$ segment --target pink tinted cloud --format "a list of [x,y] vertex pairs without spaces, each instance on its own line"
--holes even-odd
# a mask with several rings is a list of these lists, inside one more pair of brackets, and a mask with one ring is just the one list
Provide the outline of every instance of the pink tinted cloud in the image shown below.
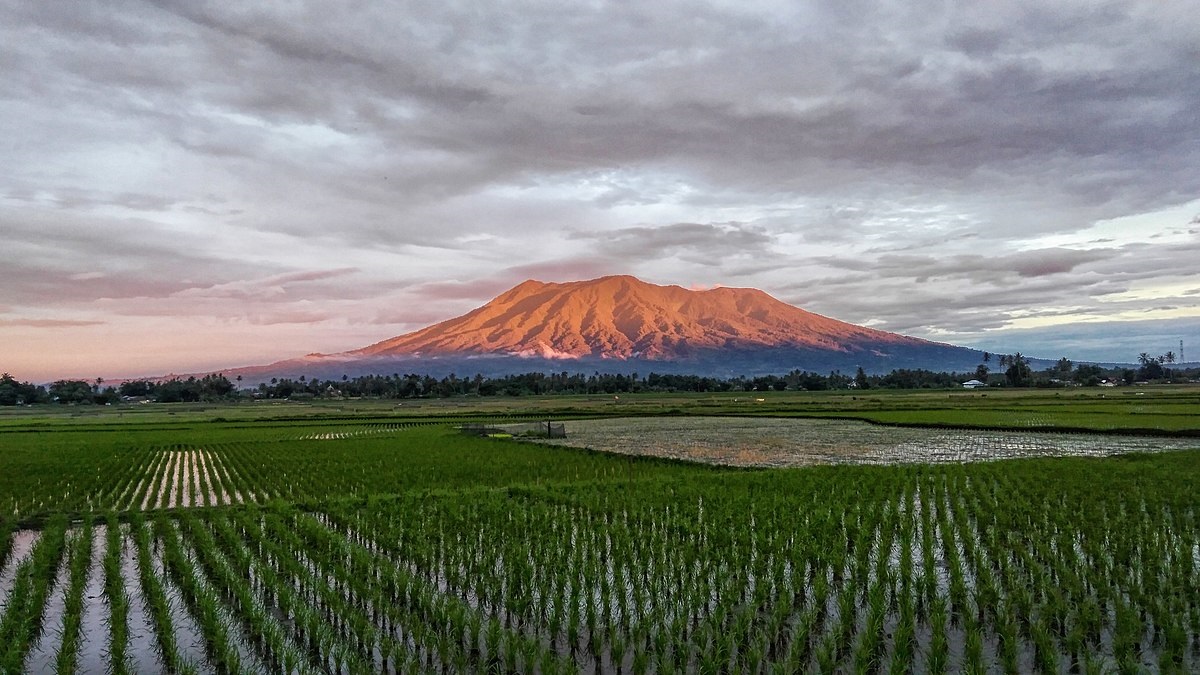
[[45,319],[0,319],[0,326],[5,327],[57,328],[90,326],[103,325],[106,321],[90,320]]

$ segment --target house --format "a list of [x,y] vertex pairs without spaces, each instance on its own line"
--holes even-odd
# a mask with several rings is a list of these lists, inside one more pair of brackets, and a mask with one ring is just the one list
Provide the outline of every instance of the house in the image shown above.
[[986,383],[981,381],[977,379],[973,379],[962,383],[962,388],[973,389],[981,387],[987,387]]

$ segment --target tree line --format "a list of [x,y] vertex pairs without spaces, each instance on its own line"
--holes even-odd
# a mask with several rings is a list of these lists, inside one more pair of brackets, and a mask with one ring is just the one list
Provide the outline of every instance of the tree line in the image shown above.
[[1094,364],[1074,363],[1064,357],[1046,370],[1034,371],[1022,354],[997,356],[998,371],[993,373],[988,365],[993,355],[985,353],[983,362],[973,373],[939,372],[921,369],[897,369],[883,375],[868,375],[860,367],[852,377],[837,371],[823,374],[795,369],[783,375],[723,377],[657,373],[549,373],[535,372],[495,377],[459,377],[453,374],[440,378],[419,374],[368,375],[330,380],[301,376],[297,378],[275,378],[252,387],[243,387],[240,375],[233,382],[222,374],[164,380],[132,380],[106,386],[103,380],[60,380],[45,386],[18,381],[7,373],[0,375],[0,407],[46,403],[71,404],[111,404],[132,400],[167,402],[211,402],[243,399],[370,398],[399,399],[469,396],[581,395],[616,395],[630,393],[812,391],[846,389],[956,389],[967,379],[978,379],[989,386],[1026,387],[1093,386],[1105,383],[1165,382],[1200,378],[1200,369],[1172,369],[1174,354],[1152,357],[1143,352],[1139,357],[1140,368],[1106,368]]

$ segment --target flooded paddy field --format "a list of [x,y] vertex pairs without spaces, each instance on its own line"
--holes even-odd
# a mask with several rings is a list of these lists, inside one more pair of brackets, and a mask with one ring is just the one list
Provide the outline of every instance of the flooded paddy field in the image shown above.
[[1200,666],[1200,456],[1186,439],[924,430],[829,420],[665,417],[567,422],[569,439],[625,439],[609,452],[464,436],[448,424],[388,429],[379,425],[172,430],[114,435],[0,434],[0,672],[558,673],[799,672],[1195,672]]
[[633,455],[660,457],[740,467],[790,467],[820,464],[883,464],[969,462],[1030,457],[1100,457],[1128,453],[1168,451],[1200,447],[1200,439],[1104,434],[942,429],[875,425],[863,421],[811,418],[729,417],[633,417],[566,421],[565,439],[538,439],[543,443]]

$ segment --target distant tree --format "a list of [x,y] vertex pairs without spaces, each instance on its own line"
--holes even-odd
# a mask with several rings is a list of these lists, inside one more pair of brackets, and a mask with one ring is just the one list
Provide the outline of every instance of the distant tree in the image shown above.
[[1141,368],[1137,369],[1137,380],[1156,380],[1164,378],[1166,374],[1159,359],[1151,357],[1143,361]]
[[51,384],[48,392],[52,400],[65,404],[74,403],[92,403],[95,393],[90,383],[80,380],[60,380]]
[[144,380],[132,380],[120,383],[118,391],[121,396],[150,396],[153,387],[151,382]]
[[1172,351],[1168,351],[1159,359],[1164,363],[1169,364],[1173,364],[1176,360],[1176,354]]
[[988,378],[989,372],[989,367],[983,364],[977,366],[974,374],[974,378],[982,382],[986,383]]
[[1007,358],[1009,365],[1005,373],[1006,380],[1009,386],[1018,387],[1030,386],[1032,379],[1032,372],[1025,358],[1019,352]]
[[1147,352],[1141,352],[1138,357],[1138,361],[1142,366],[1146,366],[1154,359]]
[[1081,385],[1088,386],[1094,386],[1099,384],[1104,372],[1100,366],[1093,364],[1077,364],[1073,377],[1075,382]]
[[855,381],[856,388],[865,390],[870,388],[870,382],[863,368],[861,366],[856,370]]
[[9,373],[5,372],[0,377],[0,406],[14,406],[19,404],[19,400],[18,388],[21,383],[16,380]]
[[48,397],[45,388],[31,383],[18,381],[10,373],[2,373],[0,377],[0,406],[12,406],[39,403],[47,401]]
[[1065,375],[1070,373],[1073,367],[1073,363],[1065,357],[1061,357],[1057,363],[1056,370],[1061,374]]

